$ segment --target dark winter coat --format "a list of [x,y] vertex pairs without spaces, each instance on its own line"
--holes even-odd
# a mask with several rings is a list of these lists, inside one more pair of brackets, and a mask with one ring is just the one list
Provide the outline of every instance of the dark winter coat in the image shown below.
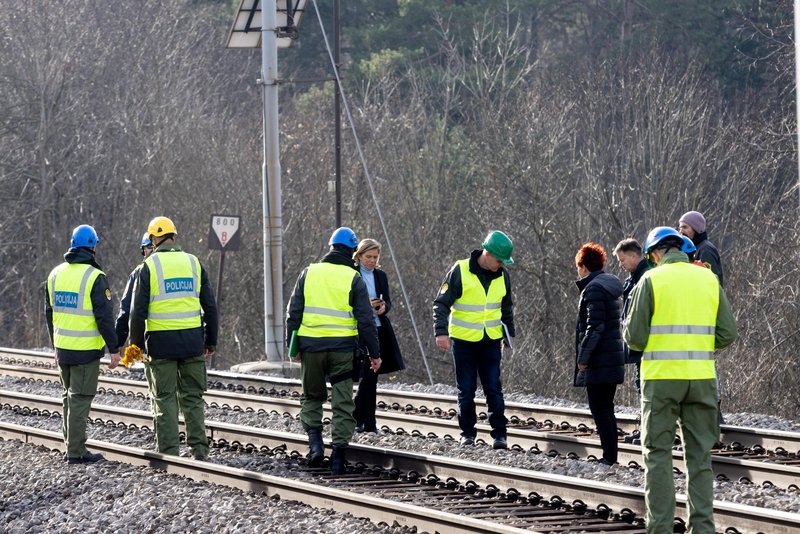
[[719,252],[715,245],[708,240],[706,231],[695,235],[692,242],[696,245],[695,259],[700,261],[714,273],[718,278],[720,286],[724,286],[723,271]]
[[[637,266],[634,272],[630,274],[623,284],[623,297],[622,322],[625,322],[628,314],[630,303],[630,297],[634,288],[642,276],[649,268],[649,264],[646,259],[642,259]],[[627,344],[623,344],[625,363],[637,363],[641,361],[642,351],[633,350],[628,347]]]
[[[101,335],[109,352],[117,352],[117,337],[114,329],[113,308],[112,298],[107,279],[104,275],[98,275],[90,291],[90,296],[92,304],[94,317]],[[94,350],[73,350],[56,348],[56,354],[60,365],[79,365],[86,364],[101,358],[104,354],[104,349]],[[95,260],[94,254],[90,249],[83,247],[71,248],[63,255],[66,262],[72,264],[88,264],[98,269],[102,270]],[[45,315],[51,342],[53,342],[53,311],[50,301],[49,291],[45,281]]]
[[[622,285],[617,277],[602,271],[596,271],[575,282],[581,292],[576,329],[576,357],[574,386],[581,386],[607,384],[621,384],[624,379],[624,357],[621,330],[621,305]],[[589,365],[588,369],[579,372],[577,364]]]
[[123,295],[120,301],[120,307],[115,326],[118,342],[121,349],[128,337],[130,313],[133,297],[133,289],[138,279],[139,271],[143,264],[139,264],[130,274],[124,290]]
[[399,371],[405,369],[405,364],[393,328],[389,319],[388,314],[392,307],[387,274],[383,271],[377,268],[373,270],[375,279],[376,293],[382,295],[385,305],[385,310],[383,314],[379,316],[381,325],[378,329],[378,334],[381,350],[380,354],[382,361],[379,373],[381,374]]

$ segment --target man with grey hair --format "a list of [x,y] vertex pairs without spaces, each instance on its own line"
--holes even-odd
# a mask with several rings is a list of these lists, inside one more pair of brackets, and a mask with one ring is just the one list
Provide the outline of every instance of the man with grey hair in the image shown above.
[[[629,274],[623,285],[623,294],[622,323],[626,322],[630,305],[630,294],[644,273],[649,269],[649,265],[643,254],[642,247],[636,239],[629,238],[621,241],[617,244],[613,251],[620,267]],[[623,344],[625,364],[635,364],[634,382],[637,392],[640,392],[640,381],[639,376],[642,351],[632,350],[627,344]]]

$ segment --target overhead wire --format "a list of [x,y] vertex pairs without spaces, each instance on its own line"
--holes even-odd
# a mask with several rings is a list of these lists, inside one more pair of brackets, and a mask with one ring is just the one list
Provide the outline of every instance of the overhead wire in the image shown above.
[[409,297],[404,284],[399,264],[395,255],[387,227],[367,164],[355,126],[350,109],[333,55],[316,0],[312,0],[327,52],[333,68],[336,83],[339,88],[344,110],[352,133],[357,151],[378,216],[386,240],[386,244],[395,267],[399,284],[405,301],[422,358],[431,384],[434,383],[432,375],[414,316]]

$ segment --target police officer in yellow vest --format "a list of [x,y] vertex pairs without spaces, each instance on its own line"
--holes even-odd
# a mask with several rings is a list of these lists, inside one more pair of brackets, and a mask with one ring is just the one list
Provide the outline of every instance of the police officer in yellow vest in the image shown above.
[[333,447],[329,465],[333,474],[346,473],[346,449],[355,428],[353,392],[353,362],[359,339],[367,347],[372,371],[377,373],[381,363],[377,333],[367,287],[357,269],[352,256],[359,242],[349,227],[342,227],[334,231],[329,241],[330,251],[320,262],[309,265],[298,278],[287,308],[287,344],[291,345],[292,332],[297,332],[298,355],[294,358],[301,362],[303,396],[301,400],[301,422],[309,437],[308,465],[317,467],[323,462],[324,446],[322,439],[322,405],[327,398],[326,377],[331,385],[332,429],[331,436]]
[[141,266],[134,293],[130,324],[130,343],[145,348],[145,369],[150,391],[157,451],[165,454],[179,455],[178,408],[183,413],[186,430],[187,455],[199,460],[207,459],[209,447],[205,431],[203,394],[207,387],[206,359],[214,354],[217,342],[218,318],[214,294],[206,271],[194,255],[185,252],[174,242],[177,231],[172,221],[165,217],[156,217],[148,224],[148,233],[154,249]]
[[668,227],[656,227],[649,233],[645,245],[646,258],[655,267],[644,274],[633,291],[628,319],[623,335],[630,349],[643,351],[641,367],[642,430],[641,434],[645,468],[646,525],[648,533],[660,534],[674,531],[675,489],[673,478],[672,450],[676,429],[676,422],[680,424],[684,456],[687,468],[688,531],[695,534],[715,532],[713,513],[713,479],[710,450],[719,437],[716,392],[714,351],[732,344],[737,335],[736,324],[725,293],[716,276],[709,269],[698,269],[681,250],[683,242],[677,231]]
[[433,305],[437,347],[446,350],[452,347],[458,393],[458,419],[461,432],[461,446],[474,446],[477,419],[474,398],[477,387],[477,378],[480,377],[489,412],[489,420],[494,449],[507,449],[507,423],[500,373],[502,343],[509,344],[515,333],[510,277],[504,266],[513,264],[512,254],[513,244],[507,235],[499,231],[492,231],[486,236],[481,249],[473,251],[470,257],[456,262],[446,276]]
[[86,423],[92,402],[97,390],[100,360],[104,353],[104,347],[111,351],[110,369],[116,368],[120,360],[114,326],[112,297],[105,274],[95,260],[95,248],[98,243],[98,237],[94,227],[82,224],[73,230],[71,247],[64,256],[65,262],[54,268],[48,276],[46,287],[45,313],[51,340],[54,347],[63,390],[63,434],[67,451],[65,457],[69,464],[93,462],[103,459],[102,454],[89,452],[86,448]]

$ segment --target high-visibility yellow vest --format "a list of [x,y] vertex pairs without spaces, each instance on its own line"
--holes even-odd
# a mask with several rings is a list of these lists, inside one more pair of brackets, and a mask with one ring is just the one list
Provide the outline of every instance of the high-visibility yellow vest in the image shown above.
[[487,293],[479,278],[469,270],[469,258],[456,262],[456,266],[461,270],[462,294],[453,304],[449,321],[449,335],[456,339],[475,342],[484,339],[484,330],[490,339],[501,339],[503,335],[501,302],[506,294],[504,276],[492,279]]
[[168,252],[156,252],[149,255],[145,262],[149,268],[150,298],[146,323],[146,331],[184,330],[202,326],[201,307],[199,298],[200,292],[201,267],[198,259],[193,255],[178,250]]
[[654,308],[647,345],[644,350],[641,365],[641,380],[691,380],[712,379],[716,377],[714,359],[716,317],[719,304],[719,283],[715,275],[708,269],[700,269],[689,263],[680,262],[662,265],[645,273],[644,277],[649,277],[653,291]]
[[91,265],[62,263],[51,271],[48,277],[48,289],[50,304],[53,310],[53,322],[54,346],[59,349],[76,350],[100,350],[106,345],[100,333],[94,315],[91,297],[91,291],[97,278],[104,273]]
[[329,337],[342,337],[357,336],[357,320],[353,314],[353,309],[350,303],[350,294],[354,278],[360,274],[348,266],[324,262],[310,265],[307,270],[304,285],[304,305],[302,321],[297,335],[316,338]]

